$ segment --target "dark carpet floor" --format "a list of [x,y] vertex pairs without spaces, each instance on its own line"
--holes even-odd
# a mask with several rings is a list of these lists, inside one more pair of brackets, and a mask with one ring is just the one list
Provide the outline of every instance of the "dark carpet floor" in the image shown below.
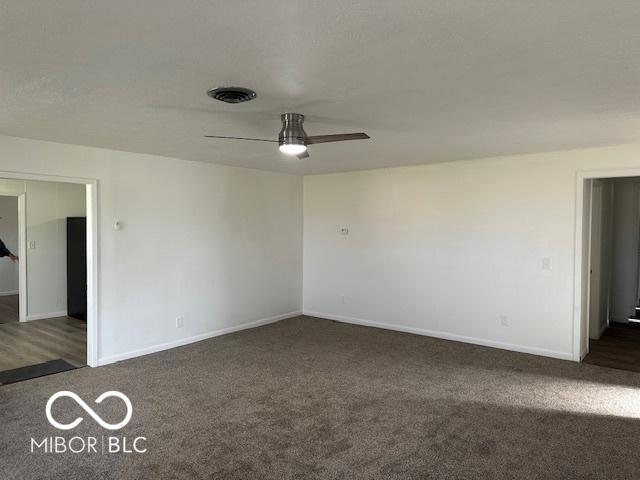
[[[640,374],[316,319],[302,317],[99,368],[87,368],[0,387],[0,477],[4,479],[541,479],[631,479],[640,477]],[[30,437],[110,435],[71,400],[62,398],[54,411],[58,421],[68,422],[81,415],[86,419],[70,433],[56,430],[47,423],[44,410],[48,397],[61,389],[73,390],[105,419],[116,423],[124,415],[122,403],[114,398],[97,405],[92,401],[106,390],[121,390],[133,403],[132,421],[115,435],[146,436],[148,452],[141,454],[60,454],[30,453]]]

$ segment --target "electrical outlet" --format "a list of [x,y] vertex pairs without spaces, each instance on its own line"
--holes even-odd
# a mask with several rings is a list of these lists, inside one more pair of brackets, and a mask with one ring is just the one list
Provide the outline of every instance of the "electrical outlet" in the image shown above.
[[349,233],[349,228],[345,226],[338,228],[338,233],[342,235],[348,235]]
[[503,326],[508,327],[509,325],[509,317],[507,316],[508,315],[502,314],[500,316],[500,324]]
[[552,270],[552,259],[549,257],[543,257],[542,260],[542,269],[545,270]]
[[346,304],[347,302],[347,296],[346,298],[343,294],[343,296],[341,296],[341,302],[342,304]]
[[176,328],[183,328],[184,323],[184,319],[182,316],[178,316],[177,318],[176,316]]

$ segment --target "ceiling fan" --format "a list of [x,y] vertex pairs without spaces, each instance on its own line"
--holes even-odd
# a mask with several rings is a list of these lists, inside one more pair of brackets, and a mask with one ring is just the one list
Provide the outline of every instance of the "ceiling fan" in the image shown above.
[[364,132],[356,133],[336,134],[328,135],[308,136],[303,127],[304,115],[296,113],[285,113],[281,115],[282,127],[277,140],[250,138],[209,135],[205,135],[206,138],[214,138],[225,139],[257,141],[278,143],[280,152],[290,155],[294,155],[301,159],[309,157],[307,146],[314,144],[353,140],[367,139],[371,138]]

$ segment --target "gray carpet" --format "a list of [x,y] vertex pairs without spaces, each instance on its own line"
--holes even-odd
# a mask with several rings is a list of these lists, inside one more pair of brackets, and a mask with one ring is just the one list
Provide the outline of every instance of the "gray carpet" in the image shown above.
[[[0,478],[7,479],[385,479],[632,479],[640,476],[640,376],[636,373],[566,362],[406,334],[301,317],[96,369],[82,369],[0,387]],[[53,429],[45,419],[44,408],[48,397],[62,388],[74,391],[91,404],[100,393],[113,389],[123,391],[133,401],[133,419],[118,435],[148,437],[146,454],[29,454],[29,438],[70,434]],[[59,421],[70,421],[82,414],[85,418],[72,435],[108,435],[72,401],[60,400],[56,414]],[[116,422],[122,418],[122,404],[113,398],[94,408],[104,419]]]

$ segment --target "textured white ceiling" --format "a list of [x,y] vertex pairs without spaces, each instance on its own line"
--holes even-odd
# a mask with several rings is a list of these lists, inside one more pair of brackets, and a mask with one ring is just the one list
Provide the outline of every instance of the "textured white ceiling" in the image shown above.
[[[0,3],[0,133],[10,135],[162,155],[283,172],[312,173],[343,171],[640,141],[640,6],[636,0],[504,0],[235,1],[117,0],[21,0]],[[280,126],[279,114],[287,110],[308,115],[305,127],[310,135],[358,131],[370,133],[372,140],[310,146],[311,158],[301,161],[281,155],[274,144],[204,139],[205,134],[274,138]],[[259,98],[243,105],[228,105],[208,99],[205,90],[222,84],[255,88]]]

